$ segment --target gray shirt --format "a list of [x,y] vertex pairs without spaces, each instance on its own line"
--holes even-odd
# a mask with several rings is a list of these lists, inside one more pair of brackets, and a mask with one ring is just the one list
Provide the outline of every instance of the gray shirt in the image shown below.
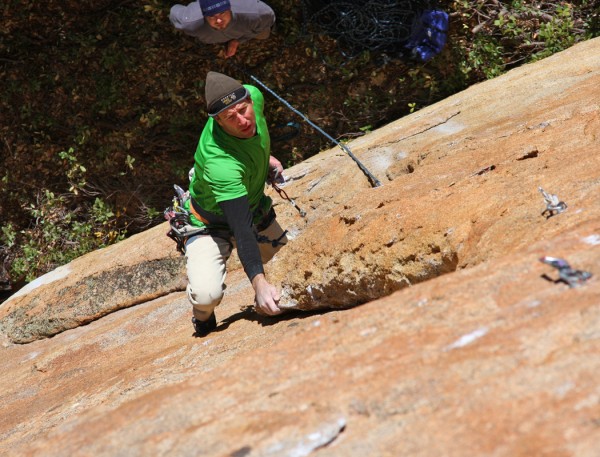
[[178,4],[171,7],[169,19],[175,28],[208,44],[225,43],[233,39],[245,42],[270,29],[275,22],[275,15],[272,9],[262,1],[256,0],[230,0],[232,15],[232,20],[225,30],[216,30],[210,27],[205,20],[198,1],[194,1],[186,6]]

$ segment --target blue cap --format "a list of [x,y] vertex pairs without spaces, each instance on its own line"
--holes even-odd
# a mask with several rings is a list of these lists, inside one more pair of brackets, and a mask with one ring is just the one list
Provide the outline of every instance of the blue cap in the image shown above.
[[231,9],[231,6],[229,0],[199,0],[200,7],[204,16],[212,16]]

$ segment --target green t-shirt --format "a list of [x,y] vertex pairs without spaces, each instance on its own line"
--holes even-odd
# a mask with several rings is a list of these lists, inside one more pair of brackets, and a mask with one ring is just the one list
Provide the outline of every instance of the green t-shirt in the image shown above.
[[[254,223],[258,222],[264,213],[270,208],[272,200],[264,194],[265,182],[267,177],[270,153],[270,140],[267,124],[263,114],[264,98],[259,89],[250,85],[245,85],[251,96],[256,119],[256,135],[247,139],[236,138],[224,132],[213,117],[209,118],[202,132],[194,158],[194,175],[190,184],[190,195],[202,209],[218,216],[224,216],[218,203],[247,195],[254,218]],[[200,226],[205,225],[191,215],[193,225]]]

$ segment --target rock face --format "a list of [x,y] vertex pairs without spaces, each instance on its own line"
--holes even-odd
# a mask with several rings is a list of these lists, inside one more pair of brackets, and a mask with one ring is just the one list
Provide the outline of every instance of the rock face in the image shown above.
[[165,223],[146,232],[132,237],[120,243],[84,256],[41,277],[24,287],[0,307],[0,328],[12,342],[23,343],[50,336],[88,323],[116,310],[132,306],[175,291],[185,288],[185,263],[173,248],[173,242],[164,235],[169,229]]
[[[590,53],[573,64],[572,73],[562,74],[562,56],[549,59],[538,65],[524,67],[505,76],[474,87],[352,143],[352,149],[385,186],[348,193],[346,184],[339,190],[341,180],[318,191],[335,193],[339,204],[305,230],[294,243],[305,246],[302,255],[293,249],[283,250],[278,262],[286,267],[272,271],[278,282],[286,285],[284,292],[290,308],[307,309],[354,306],[446,273],[519,252],[536,241],[571,230],[598,214],[600,202],[598,192],[599,88],[597,57]],[[546,205],[538,186],[567,202],[568,212],[549,219],[541,214]],[[304,197],[308,189],[317,192],[304,177],[291,193]],[[345,166],[332,158],[333,150],[325,160],[333,159],[332,169],[352,167],[352,162],[344,157]]]
[[[291,205],[275,196],[280,222],[290,230],[291,241],[268,265],[267,276],[283,288],[283,305],[291,311],[277,318],[260,317],[251,308],[253,292],[238,263],[231,262],[225,299],[217,310],[218,329],[206,338],[194,339],[184,287],[184,266],[163,226],[72,262],[0,306],[3,369],[0,375],[0,455],[32,455],[318,456],[562,456],[597,457],[600,453],[600,287],[598,282],[600,251],[600,162],[597,158],[600,130],[600,38],[471,88],[350,143],[353,152],[384,185],[375,189],[347,155],[333,148],[289,170],[286,191],[308,214],[302,219]],[[591,273],[592,277],[571,288],[553,267],[539,261],[544,256],[566,259],[573,268]],[[565,212],[548,212],[540,187],[567,205]]]

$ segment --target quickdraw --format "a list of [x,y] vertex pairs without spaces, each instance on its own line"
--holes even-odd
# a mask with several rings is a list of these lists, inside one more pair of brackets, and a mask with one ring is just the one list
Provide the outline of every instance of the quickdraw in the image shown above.
[[545,191],[542,187],[537,187],[543,196],[546,204],[546,209],[540,214],[547,217],[545,218],[548,219],[556,214],[559,214],[563,212],[567,209],[567,204],[564,202],[559,200],[558,196],[554,194],[550,194]]
[[290,197],[289,196],[286,191],[279,187],[275,182],[275,180],[271,180],[270,183],[273,188],[280,196],[282,198],[289,201],[298,211],[301,217],[305,217],[306,216],[306,212],[300,208],[294,200]]
[[572,268],[566,260],[548,256],[544,256],[539,259],[541,262],[551,266],[558,270],[559,274],[559,279],[553,282],[561,281],[567,284],[571,288],[573,288],[583,284],[592,277],[592,273],[585,271]]

